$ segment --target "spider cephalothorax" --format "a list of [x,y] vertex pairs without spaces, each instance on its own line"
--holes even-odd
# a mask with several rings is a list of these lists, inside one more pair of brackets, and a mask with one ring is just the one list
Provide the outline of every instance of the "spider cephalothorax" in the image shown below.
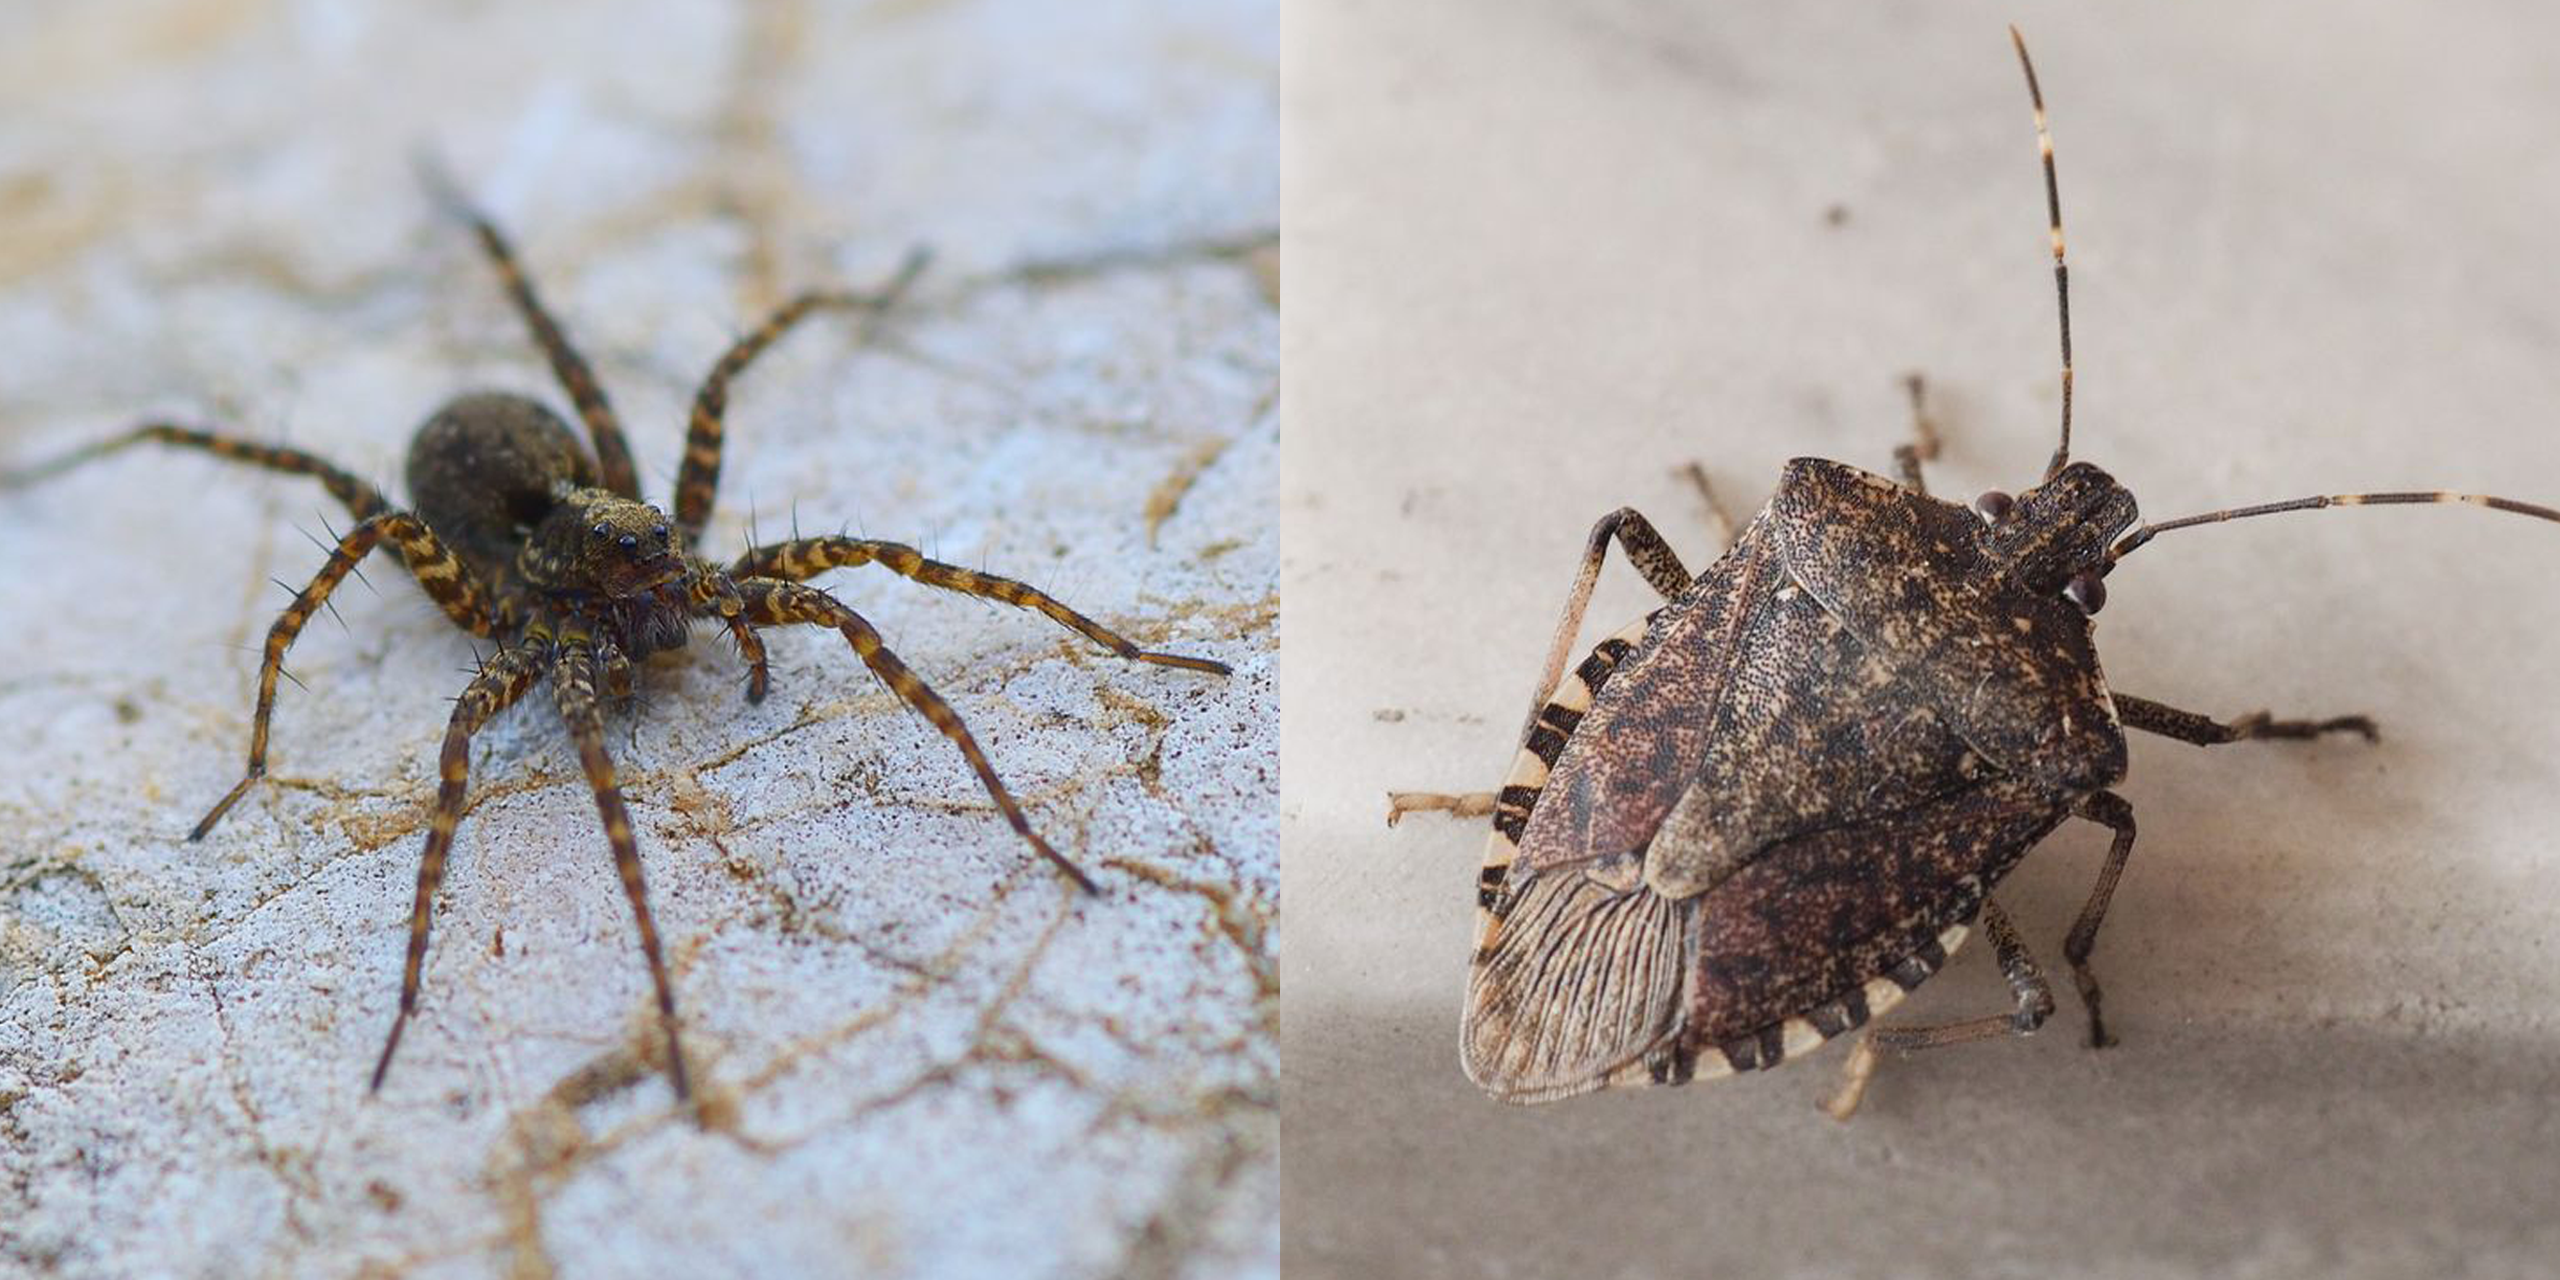
[[589,368],[542,306],[504,237],[488,219],[454,199],[451,208],[470,225],[586,425],[592,453],[562,420],[533,399],[501,392],[468,393],[440,408],[414,436],[405,469],[413,507],[398,509],[374,486],[311,454],[174,424],[151,422],[19,478],[24,481],[144,440],[195,448],[257,466],[316,477],[357,519],[271,628],[264,644],[247,770],[189,836],[200,840],[265,772],[268,731],[284,655],[304,625],[369,551],[387,542],[452,622],[499,645],[457,700],[439,759],[439,783],[416,887],[398,1012],[371,1081],[379,1089],[418,997],[432,905],[464,806],[472,734],[547,678],[591,789],[636,921],[663,1025],[670,1077],[679,1098],[691,1092],[668,978],[645,890],[637,843],[604,740],[601,696],[631,693],[635,662],[685,643],[696,621],[724,626],[748,668],[748,698],[760,701],[770,681],[759,628],[805,623],[836,628],[867,667],[956,746],[1016,833],[1089,893],[1092,879],[1037,834],[956,712],[892,652],[861,614],[805,580],[833,568],[874,563],[922,583],[1033,609],[1127,659],[1225,675],[1229,668],[1214,660],[1148,651],[1029,585],[935,561],[902,544],[845,537],[800,538],[753,548],[725,567],[693,554],[716,492],[728,382],[798,321],[820,309],[884,309],[923,266],[917,254],[878,292],[812,292],[795,297],[721,356],[696,396],[670,512],[643,501],[619,422]]

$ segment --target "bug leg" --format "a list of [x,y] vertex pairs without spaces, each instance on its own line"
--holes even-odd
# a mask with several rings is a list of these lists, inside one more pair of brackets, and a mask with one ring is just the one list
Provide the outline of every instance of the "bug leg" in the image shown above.
[[912,709],[925,718],[955,745],[1012,828],[1038,852],[1089,893],[1100,892],[1089,876],[1037,834],[957,712],[886,646],[876,629],[861,615],[823,591],[802,584],[752,578],[738,584],[745,603],[745,617],[755,625],[808,624],[836,626],[865,665]]
[[1524,734],[1532,729],[1560,683],[1612,537],[1620,543],[1628,560],[1666,601],[1677,601],[1693,582],[1677,554],[1638,511],[1623,507],[1597,521],[1590,534],[1545,664]]
[[696,541],[713,507],[721,460],[728,385],[770,346],[808,316],[822,309],[851,309],[877,314],[894,305],[924,268],[929,256],[920,248],[910,252],[889,282],[871,291],[807,291],[792,298],[751,331],[736,340],[716,362],[697,392],[691,411],[685,449],[674,492],[673,518],[688,543]]
[[842,537],[815,537],[757,547],[742,555],[729,571],[735,579],[761,578],[795,583],[836,567],[875,564],[926,585],[1034,610],[1125,659],[1225,675],[1231,668],[1214,660],[1146,650],[1044,592],[1016,580],[986,574],[929,559],[915,549],[899,543]]
[[1446,812],[1453,818],[1461,819],[1486,816],[1494,812],[1499,798],[1497,793],[1468,793],[1455,795],[1423,792],[1389,792],[1390,806],[1387,822],[1390,827],[1397,825],[1405,814],[1419,812]]
[[483,591],[462,564],[420,520],[405,512],[386,511],[359,522],[341,537],[327,561],[272,624],[264,644],[248,762],[243,778],[205,814],[187,837],[199,841],[266,771],[266,754],[271,719],[284,656],[307,622],[357,564],[378,544],[388,538],[399,548],[413,575],[450,618],[477,636],[494,635],[498,621]]
[[1915,1052],[2008,1035],[2032,1035],[2054,1011],[2055,1000],[2045,976],[2003,909],[1987,897],[1979,915],[2003,974],[2013,990],[2014,1011],[1943,1024],[1872,1026],[1861,1036],[1845,1066],[1841,1085],[1822,1106],[1834,1119],[1846,1121],[1855,1113],[1882,1055],[1905,1056]]
[[493,715],[519,700],[540,674],[539,657],[533,650],[521,647],[504,650],[491,660],[457,700],[439,760],[439,788],[418,873],[397,1015],[371,1078],[370,1090],[379,1093],[406,1024],[414,1012],[420,987],[435,894],[441,883],[466,794],[470,739]]
[[1904,486],[1919,494],[1928,494],[1921,465],[1937,458],[1942,448],[1935,421],[1925,408],[1925,380],[1922,374],[1913,372],[1906,375],[1904,383],[1909,399],[1912,417],[1911,440],[1895,447],[1893,455],[1898,478]]
[[565,641],[552,672],[557,710],[574,738],[583,772],[589,782],[639,934],[641,946],[653,984],[666,1045],[671,1082],[678,1100],[690,1098],[689,1076],[682,1050],[673,995],[647,893],[636,840],[604,739],[604,723],[596,686],[598,662],[589,642],[582,638]]
[[2092,1048],[2104,1048],[2116,1042],[2103,1025],[2100,987],[2089,964],[2097,933],[2130,854],[2137,830],[2131,805],[2113,792],[2100,791],[2085,798],[2075,810],[2075,815],[2111,828],[2114,838],[2089,896],[2066,938],[2064,953],[2089,1019],[2089,1043]]
[[149,422],[21,472],[0,476],[0,489],[19,487],[49,478],[71,468],[140,443],[149,442],[205,451],[218,457],[282,473],[312,476],[359,521],[390,509],[390,503],[374,485],[313,454],[297,449],[263,443],[164,422]]
[[591,438],[604,487],[621,496],[638,500],[637,474],[619,421],[592,369],[543,304],[509,240],[488,215],[470,202],[457,183],[441,167],[421,158],[417,172],[431,199],[471,230],[499,276],[503,288],[574,405]]
[[1712,485],[1703,467],[1694,461],[1684,465],[1678,472],[1698,491],[1707,516],[1710,531],[1720,552],[1732,546],[1736,538],[1738,526]]
[[2275,720],[2265,711],[2252,712],[2227,723],[2131,695],[2113,694],[2121,722],[2129,727],[2199,745],[2216,745],[2246,740],[2270,739],[2309,740],[2327,733],[2349,732],[2359,734],[2369,742],[2378,741],[2378,728],[2368,716],[2352,715],[2316,720]]

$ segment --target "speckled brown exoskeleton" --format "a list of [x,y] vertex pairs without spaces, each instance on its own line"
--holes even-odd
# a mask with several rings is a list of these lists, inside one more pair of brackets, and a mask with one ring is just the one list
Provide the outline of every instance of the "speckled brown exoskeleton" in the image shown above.
[[749,701],[765,697],[769,670],[759,628],[808,623],[837,629],[867,668],[956,747],[1015,833],[1087,893],[1097,891],[1087,874],[1036,832],[957,712],[890,650],[864,616],[806,580],[834,568],[875,564],[920,583],[1034,610],[1125,659],[1223,675],[1230,668],[1207,658],[1149,651],[1026,583],[939,562],[899,543],[840,536],[801,538],[751,548],[724,567],[695,552],[716,495],[729,383],[802,319],[823,311],[882,312],[925,264],[920,251],[876,292],[814,291],[793,297],[719,357],[694,398],[671,514],[643,501],[621,425],[589,366],[546,310],[501,231],[429,168],[429,189],[472,231],[585,425],[592,452],[551,409],[518,394],[468,393],[443,406],[415,433],[405,467],[413,505],[400,509],[372,484],[313,454],[174,423],[150,422],[5,482],[19,485],[136,443],[159,442],[317,480],[355,517],[322,566],[274,622],[264,642],[246,772],[189,832],[199,841],[266,772],[270,720],[287,649],[367,553],[387,544],[452,623],[498,646],[457,699],[439,758],[439,784],[417,879],[398,1009],[370,1082],[378,1092],[418,999],[432,908],[464,804],[471,736],[548,677],[557,711],[571,734],[635,919],[664,1034],[669,1077],[679,1099],[691,1096],[674,999],[644,886],[642,859],[604,738],[604,700],[633,692],[635,663],[684,644],[697,621],[725,628],[747,667]]
[[[2110,1044],[2090,956],[2137,830],[2132,806],[2112,789],[2125,776],[2127,727],[2201,745],[2377,731],[2365,716],[2280,720],[2260,712],[2226,722],[2108,689],[2091,635],[2113,564],[2161,532],[2203,523],[2335,505],[2460,502],[2560,522],[2560,511],[2500,498],[2433,491],[2316,496],[2140,525],[2134,497],[2097,466],[2070,460],[2072,362],[2062,222],[2045,111],[2023,40],[2011,32],[2035,110],[2061,330],[2061,439],[2039,483],[2014,497],[1988,491],[1966,506],[1930,497],[1921,470],[1938,449],[1917,376],[1910,379],[1914,438],[1896,450],[1897,479],[1810,457],[1787,463],[1772,499],[1715,563],[1693,578],[1655,528],[1631,508],[1606,516],[1592,530],[1511,771],[1498,793],[1391,795],[1389,818],[1431,809],[1492,819],[1460,1048],[1466,1075],[1498,1099],[1528,1104],[1620,1085],[1663,1084],[1767,1068],[1865,1025],[1827,1110],[1844,1119],[1855,1110],[1880,1056],[2035,1031],[2056,1007],[2048,982],[1992,892],[2035,844],[2075,816],[2110,828],[2113,842],[2062,951],[2087,1012],[2090,1044]],[[1980,1017],[1933,1025],[1866,1025],[1932,975],[1977,924],[1988,936],[2015,1007]],[[1568,676],[1564,668],[1607,548],[1614,539],[1665,604],[1599,643]]]

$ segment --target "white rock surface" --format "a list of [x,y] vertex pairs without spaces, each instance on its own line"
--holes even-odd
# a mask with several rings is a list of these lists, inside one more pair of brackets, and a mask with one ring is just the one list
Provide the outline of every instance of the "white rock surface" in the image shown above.
[[436,744],[474,651],[385,557],[296,648],[276,721],[275,774],[199,845],[182,834],[240,767],[259,636],[339,513],[311,483],[169,450],[126,453],[0,501],[0,1273],[48,1275],[550,1275],[1217,1276],[1277,1267],[1276,1009],[1275,22],[1268,4],[645,4],[351,6],[138,0],[0,14],[0,468],[50,455],[160,412],[313,448],[397,490],[408,433],[448,394],[483,385],[560,397],[464,236],[431,216],[406,155],[432,145],[509,227],[628,422],[648,492],[664,500],[692,386],[728,339],[796,287],[875,280],[917,242],[939,255],[916,300],[863,343],[847,321],[813,322],[737,387],[712,550],[790,529],[850,529],[1035,582],[1142,641],[1229,660],[1231,680],[1118,663],[1033,616],[854,570],[826,578],[961,710],[1045,833],[1101,876],[1105,897],[1081,902],[1004,827],[955,752],[869,677],[833,633],[776,633],[773,698],[746,706],[737,663],[712,634],[652,669],[612,729],[710,1123],[688,1124],[655,1067],[646,975],[586,788],[540,695],[484,732],[416,1020],[379,1098],[364,1083],[391,1014]]

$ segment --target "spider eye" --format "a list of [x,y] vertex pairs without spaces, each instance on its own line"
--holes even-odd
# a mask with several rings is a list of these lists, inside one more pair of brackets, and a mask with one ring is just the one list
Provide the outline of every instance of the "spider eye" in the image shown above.
[[1995,490],[1988,490],[1979,495],[1972,505],[1976,514],[1988,524],[1997,524],[2008,518],[2015,509],[2015,501],[2009,494]]
[[2093,616],[2103,608],[2106,598],[2106,590],[2101,577],[2095,570],[2084,570],[2075,574],[2065,585],[2063,594],[2086,615]]
[[625,533],[618,540],[620,546],[627,550],[636,548],[638,544],[638,537],[633,534]]
[[607,523],[599,522],[592,527],[591,532],[592,536],[600,539],[609,536],[610,528]]
[[652,536],[662,543],[668,539],[670,531],[669,527],[666,523],[662,522],[653,527]]

